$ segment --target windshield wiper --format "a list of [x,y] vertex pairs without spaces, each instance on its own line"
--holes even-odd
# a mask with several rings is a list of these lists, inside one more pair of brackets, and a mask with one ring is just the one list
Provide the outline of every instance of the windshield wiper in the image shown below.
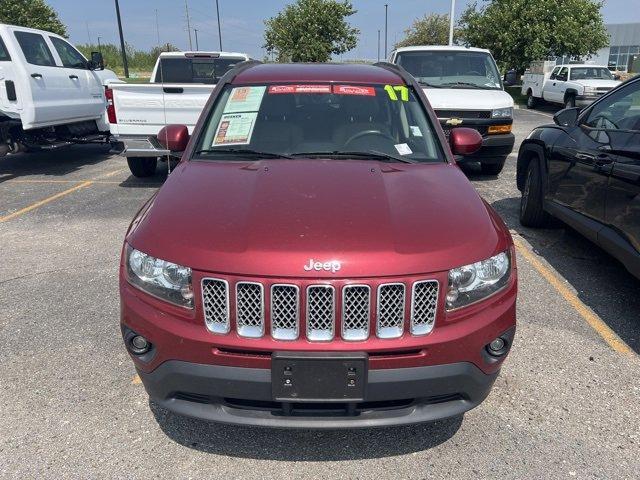
[[418,80],[418,84],[425,87],[436,88],[442,88],[442,85],[436,84],[434,84]]
[[253,156],[263,158],[269,158],[273,159],[282,158],[288,159],[292,158],[291,156],[284,154],[272,152],[267,152],[250,149],[238,148],[230,148],[220,148],[204,149],[196,151],[194,155],[211,154],[227,154],[243,156]]
[[377,151],[371,150],[369,151],[329,151],[307,152],[293,153],[290,157],[319,157],[317,156],[327,157],[354,158],[352,157],[361,158],[367,158],[373,160],[377,160],[394,161],[413,164],[418,162],[409,159]]
[[470,87],[478,89],[496,89],[497,87],[484,86],[469,82],[463,82],[458,81],[454,82],[450,82],[441,84],[441,86],[449,86],[456,87],[454,86]]

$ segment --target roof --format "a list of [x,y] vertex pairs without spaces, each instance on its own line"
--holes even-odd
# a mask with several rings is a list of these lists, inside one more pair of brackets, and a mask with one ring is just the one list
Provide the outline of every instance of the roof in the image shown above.
[[378,84],[393,84],[404,83],[400,75],[380,66],[364,64],[311,63],[273,64],[259,64],[240,72],[233,80],[233,84],[258,83],[293,82],[340,82]]
[[161,52],[159,57],[175,57],[196,56],[200,55],[205,56],[234,57],[243,57],[248,59],[249,55],[245,53],[235,52],[213,51],[179,51],[175,52]]
[[478,48],[474,47],[456,46],[425,45],[421,46],[415,46],[401,47],[396,49],[395,52],[420,51],[466,51],[479,52],[490,53],[490,51],[486,49]]

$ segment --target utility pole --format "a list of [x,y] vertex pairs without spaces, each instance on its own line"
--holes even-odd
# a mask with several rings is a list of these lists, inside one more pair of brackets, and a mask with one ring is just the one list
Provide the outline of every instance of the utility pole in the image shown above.
[[199,51],[198,34],[198,30],[194,28],[195,36],[196,47],[196,51]]
[[125,78],[129,78],[128,64],[126,55],[125,44],[122,27],[121,18],[118,0],[115,0],[115,5],[118,25],[119,33],[121,48],[123,62],[123,66]]
[[379,63],[380,59],[380,45],[381,35],[381,31],[379,28],[377,31],[377,60]]
[[86,26],[88,38],[89,44],[91,44],[92,43],[91,36],[89,28],[88,21],[86,21]]
[[388,40],[388,4],[385,4],[385,30],[384,51],[384,55],[385,59],[387,58]]
[[97,37],[98,47],[98,51],[101,52],[101,43],[100,41],[101,37],[99,34]]
[[159,22],[158,17],[158,9],[155,9],[156,28],[157,34],[157,45],[159,46],[161,45],[160,40]]
[[217,21],[218,25],[219,41],[219,46],[221,52],[222,50],[222,45],[221,26],[220,19],[219,4],[218,0],[216,0]]
[[187,0],[185,0],[185,6],[186,16],[187,26],[189,41],[189,50],[193,50],[192,43],[191,31],[190,24],[190,20],[188,6]]
[[452,46],[453,44],[454,22],[455,12],[455,0],[451,0],[450,18],[449,33],[449,45]]

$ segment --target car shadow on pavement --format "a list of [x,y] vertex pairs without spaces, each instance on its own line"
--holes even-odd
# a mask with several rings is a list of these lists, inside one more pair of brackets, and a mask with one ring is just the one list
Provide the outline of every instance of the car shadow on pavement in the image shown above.
[[519,223],[519,212],[520,198],[504,198],[492,203],[493,208],[499,213],[510,229],[515,231],[529,242],[533,248],[534,253],[542,257],[572,286],[580,300],[589,307],[636,353],[640,353],[640,280],[631,275],[620,262],[596,245],[568,226],[557,220],[552,220],[549,228],[535,229],[524,227]]
[[291,461],[318,461],[355,460],[396,456],[427,450],[441,444],[454,436],[462,424],[463,415],[432,423],[409,426],[371,429],[331,430],[290,430],[226,425],[203,421],[174,414],[150,401],[150,408],[160,427],[167,436],[180,445],[203,452],[236,457],[264,460]]
[[0,183],[11,180],[32,176],[63,176],[79,170],[84,166],[97,164],[111,157],[109,145],[75,145],[56,150],[17,154],[0,157]]

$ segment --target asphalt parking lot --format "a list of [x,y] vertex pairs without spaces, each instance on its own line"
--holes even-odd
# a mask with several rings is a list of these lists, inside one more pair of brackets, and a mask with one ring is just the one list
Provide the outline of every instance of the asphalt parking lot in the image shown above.
[[[517,239],[519,276],[518,332],[513,351],[487,401],[464,417],[421,426],[376,430],[325,432],[248,429],[210,424],[179,417],[150,405],[120,339],[117,268],[123,234],[136,211],[164,181],[162,173],[145,182],[130,176],[125,162],[102,147],[82,146],[54,153],[11,156],[0,159],[0,474],[4,478],[319,478],[607,478],[632,479],[640,477],[640,282],[626,272],[623,266],[576,233],[559,224],[544,230],[525,229],[518,224],[519,195],[515,186],[515,153],[499,177],[481,177],[473,167],[466,171],[481,195],[499,212]],[[534,126],[551,121],[549,112],[516,111],[514,126],[518,144]]]

